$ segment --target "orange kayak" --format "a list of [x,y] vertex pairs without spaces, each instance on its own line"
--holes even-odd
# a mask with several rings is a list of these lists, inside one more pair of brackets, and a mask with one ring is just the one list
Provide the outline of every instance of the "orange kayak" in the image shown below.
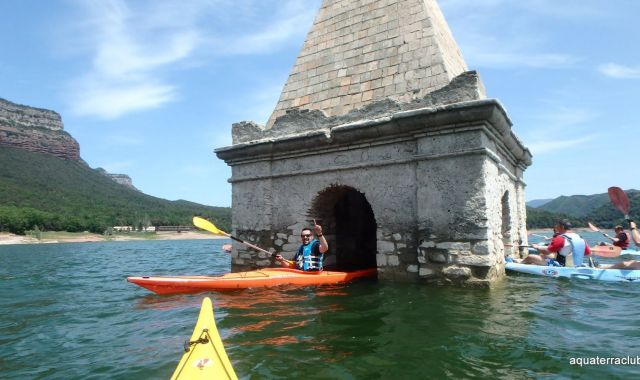
[[313,272],[307,272],[295,269],[281,268],[268,268],[253,271],[230,273],[219,276],[156,276],[128,277],[127,281],[140,286],[158,294],[194,293],[215,290],[228,290],[285,285],[306,286],[345,283],[361,278],[377,277],[377,268],[366,269],[350,272],[327,271]]

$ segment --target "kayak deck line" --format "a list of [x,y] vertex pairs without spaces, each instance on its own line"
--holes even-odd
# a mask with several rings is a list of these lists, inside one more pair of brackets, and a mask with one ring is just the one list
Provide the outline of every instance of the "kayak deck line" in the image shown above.
[[310,286],[336,284],[349,282],[361,278],[377,277],[377,267],[350,272],[330,271],[321,271],[307,272],[295,269],[285,268],[269,268],[254,271],[228,273],[218,276],[156,276],[128,277],[127,281],[159,294],[195,293],[206,291],[219,291],[261,287],[270,287],[282,285]]
[[217,329],[213,312],[213,307],[210,297],[204,297],[197,321],[190,339],[185,341],[184,352],[170,380],[191,379],[226,379],[237,380],[237,376],[229,359],[225,350],[224,345]]
[[534,265],[515,263],[510,262],[505,264],[505,269],[516,272],[534,275],[558,278],[560,277],[572,279],[576,278],[580,279],[595,280],[613,282],[633,282],[640,283],[640,270],[620,269],[595,268],[585,267],[559,267]]

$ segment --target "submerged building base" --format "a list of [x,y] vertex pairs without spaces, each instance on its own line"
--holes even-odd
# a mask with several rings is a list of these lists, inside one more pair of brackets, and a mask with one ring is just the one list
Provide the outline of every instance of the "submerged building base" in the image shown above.
[[[291,259],[300,244],[300,229],[312,225],[314,219],[323,226],[330,248],[325,260],[327,268],[343,270],[377,267],[379,279],[389,280],[487,286],[504,274],[504,244],[521,244],[526,238],[523,171],[531,162],[531,156],[511,131],[511,123],[504,109],[495,99],[479,99],[444,105],[415,104],[396,108],[386,106],[387,112],[365,119],[366,109],[353,118],[325,118],[320,111],[291,112],[277,120],[274,129],[262,129],[249,123],[234,124],[234,145],[216,150],[216,154],[232,167],[232,220],[235,235]],[[233,271],[274,265],[273,259],[265,254],[235,244],[232,255]]]

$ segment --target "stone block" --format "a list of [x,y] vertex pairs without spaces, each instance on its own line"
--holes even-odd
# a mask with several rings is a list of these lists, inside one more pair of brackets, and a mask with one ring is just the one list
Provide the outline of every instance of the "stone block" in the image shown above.
[[433,263],[437,263],[441,264],[443,263],[447,263],[447,256],[444,254],[440,252],[430,252],[428,258],[429,256],[429,261]]
[[471,277],[471,269],[467,267],[450,266],[443,269],[442,273],[448,278],[452,280],[465,280]]
[[420,277],[430,277],[436,274],[436,273],[437,272],[432,269],[427,267],[423,267],[421,266],[418,273]]
[[388,256],[384,254],[376,254],[376,262],[378,267],[382,267],[387,266],[387,258]]
[[436,248],[451,250],[469,250],[472,248],[471,247],[470,243],[466,242],[442,242],[436,244]]
[[388,266],[397,266],[400,264],[399,257],[394,255],[391,255],[387,257],[387,260]]
[[489,256],[469,255],[461,256],[455,256],[454,263],[464,265],[483,267],[488,267],[492,266],[496,264],[495,256]]
[[422,248],[434,248],[436,247],[436,243],[433,241],[425,241],[420,244],[421,249]]
[[383,241],[379,241],[378,240],[377,245],[378,252],[390,254],[395,252],[395,245],[393,242]]
[[407,267],[407,271],[413,273],[419,272],[418,271],[418,265],[410,265],[408,266]]
[[473,253],[477,255],[488,255],[489,253],[488,243],[485,241],[477,243],[473,246]]
[[291,243],[287,243],[282,246],[282,250],[285,251],[291,251],[289,252],[295,251],[299,248],[300,244]]
[[399,233],[394,233],[392,236],[394,240],[395,241],[397,242],[402,240],[402,235]]

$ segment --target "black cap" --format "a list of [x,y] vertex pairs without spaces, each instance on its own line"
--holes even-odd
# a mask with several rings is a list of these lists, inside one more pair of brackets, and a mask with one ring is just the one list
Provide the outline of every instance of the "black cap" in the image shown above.
[[572,226],[571,222],[567,219],[562,219],[557,222],[557,225],[559,225],[566,230],[568,230],[572,228]]

